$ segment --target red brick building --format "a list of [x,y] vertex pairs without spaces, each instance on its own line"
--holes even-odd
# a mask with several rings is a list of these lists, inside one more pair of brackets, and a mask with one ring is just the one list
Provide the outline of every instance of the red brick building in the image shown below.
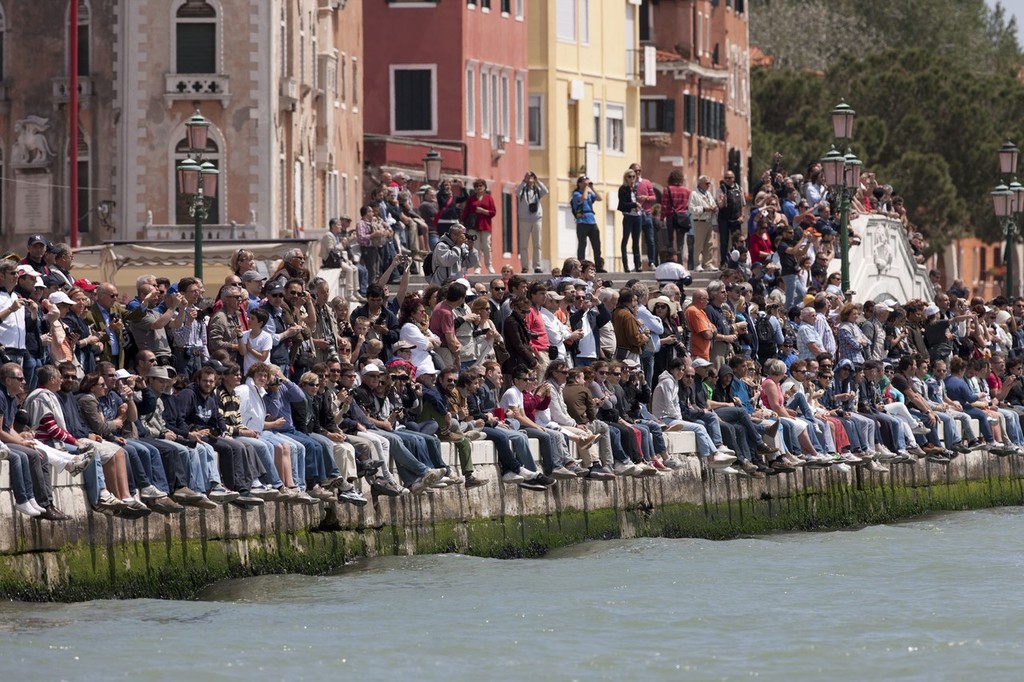
[[727,168],[733,170],[741,184],[746,187],[751,146],[750,121],[748,18],[744,0],[662,0],[658,2],[642,0],[639,19],[640,43],[656,47],[657,84],[641,90],[641,138],[644,175],[663,185],[672,169],[682,170],[687,187],[695,187],[698,175],[709,175],[716,185]]
[[443,174],[486,179],[497,207],[492,244],[496,269],[514,249],[515,210],[512,192],[527,170],[526,117],[526,89],[528,70],[525,0],[478,0],[474,3],[416,0],[364,3],[364,128],[366,137],[367,191],[382,170],[407,172],[416,183],[423,180],[423,157],[433,147],[443,155]]

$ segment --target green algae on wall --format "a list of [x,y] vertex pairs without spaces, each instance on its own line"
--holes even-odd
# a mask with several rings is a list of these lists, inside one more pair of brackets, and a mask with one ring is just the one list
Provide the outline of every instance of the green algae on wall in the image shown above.
[[537,512],[504,513],[490,517],[474,516],[468,510],[465,490],[447,502],[457,508],[459,518],[450,518],[434,502],[417,500],[399,505],[388,499],[379,526],[370,525],[362,514],[347,521],[332,506],[326,519],[316,528],[268,529],[253,522],[249,536],[221,529],[222,538],[207,537],[204,522],[189,531],[180,523],[182,537],[175,537],[167,528],[149,535],[116,534],[111,525],[93,542],[69,542],[52,551],[15,551],[0,555],[0,595],[8,599],[77,601],[105,597],[188,598],[217,580],[273,573],[323,574],[335,571],[357,558],[385,554],[439,553],[456,552],[495,558],[537,557],[557,547],[594,539],[626,537],[691,537],[723,539],[781,531],[838,529],[898,521],[932,511],[973,509],[1024,503],[1024,486],[1014,466],[988,462],[981,478],[966,481],[967,466],[958,474],[920,471],[875,477],[845,477],[829,470],[779,477],[759,482],[746,479],[693,480],[693,486],[702,486],[699,497],[691,490],[680,493],[667,477],[611,490],[611,497],[592,495],[581,481],[547,498],[527,498]]

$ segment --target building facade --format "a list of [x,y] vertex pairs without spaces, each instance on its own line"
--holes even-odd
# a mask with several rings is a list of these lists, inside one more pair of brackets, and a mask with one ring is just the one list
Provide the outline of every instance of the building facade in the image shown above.
[[[212,124],[204,157],[220,170],[218,194],[209,211],[207,236],[214,239],[269,239],[312,234],[325,228],[329,218],[356,208],[362,160],[361,93],[361,0],[79,0],[79,224],[82,245],[108,240],[147,241],[192,239],[192,229],[187,204],[177,191],[174,169],[186,155],[185,123],[197,110]],[[65,241],[68,234],[68,6],[53,12],[53,3],[0,0],[2,79],[0,110],[0,167],[5,181],[0,206],[5,246],[17,246],[22,234],[40,232]]]
[[642,89],[640,122],[644,175],[663,185],[672,170],[682,170],[685,185],[693,188],[699,175],[708,175],[716,187],[726,169],[732,170],[742,186],[747,187],[749,161],[751,153],[748,18],[744,0],[661,0],[657,2],[643,0],[639,8],[640,43],[656,49],[657,71],[656,84]]
[[414,186],[425,180],[423,158],[432,148],[442,155],[442,170],[445,175],[485,180],[496,204],[492,241],[495,266],[514,261],[515,209],[512,192],[527,170],[526,118],[527,44],[525,0],[486,0],[443,2],[436,0],[409,2],[397,1],[367,3],[364,10],[365,72],[366,108],[364,114],[367,151],[367,185],[378,183],[382,172],[404,172],[412,177]]
[[553,267],[577,253],[576,225],[569,207],[577,176],[588,175],[603,200],[595,208],[607,268],[620,268],[618,247],[622,221],[616,216],[617,192],[627,166],[640,159],[639,105],[643,73],[652,65],[639,46],[637,2],[622,0],[531,0],[528,4],[530,47],[528,102],[528,141],[530,149],[530,166],[551,191],[544,202],[543,256]]

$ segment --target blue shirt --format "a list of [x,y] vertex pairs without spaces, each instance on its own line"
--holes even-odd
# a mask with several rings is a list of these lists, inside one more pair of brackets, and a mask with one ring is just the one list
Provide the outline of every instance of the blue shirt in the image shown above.
[[734,376],[731,385],[733,396],[739,399],[743,408],[749,413],[754,413],[754,406],[751,401],[748,387],[746,383]]
[[965,380],[957,376],[950,375],[945,379],[946,393],[948,398],[955,401],[960,402],[963,407],[967,408],[972,403],[978,401],[978,395],[972,391]]
[[570,205],[577,224],[597,225],[593,207],[596,200],[596,194],[588,189],[585,196],[577,189],[573,194],[571,200]]

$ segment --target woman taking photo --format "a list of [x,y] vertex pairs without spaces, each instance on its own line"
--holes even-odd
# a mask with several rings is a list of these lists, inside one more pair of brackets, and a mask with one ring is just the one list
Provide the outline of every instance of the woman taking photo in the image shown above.
[[623,182],[618,191],[618,210],[622,213],[623,235],[620,247],[623,271],[629,273],[627,253],[627,245],[631,236],[633,240],[633,255],[634,271],[639,272],[641,268],[641,260],[640,237],[642,222],[640,207],[637,201],[636,188],[637,178],[634,171],[630,170],[624,173]]
[[436,218],[438,239],[447,234],[451,227],[458,222],[462,213],[462,208],[468,197],[464,187],[459,179],[444,178],[440,183],[437,195],[438,207],[438,213]]

